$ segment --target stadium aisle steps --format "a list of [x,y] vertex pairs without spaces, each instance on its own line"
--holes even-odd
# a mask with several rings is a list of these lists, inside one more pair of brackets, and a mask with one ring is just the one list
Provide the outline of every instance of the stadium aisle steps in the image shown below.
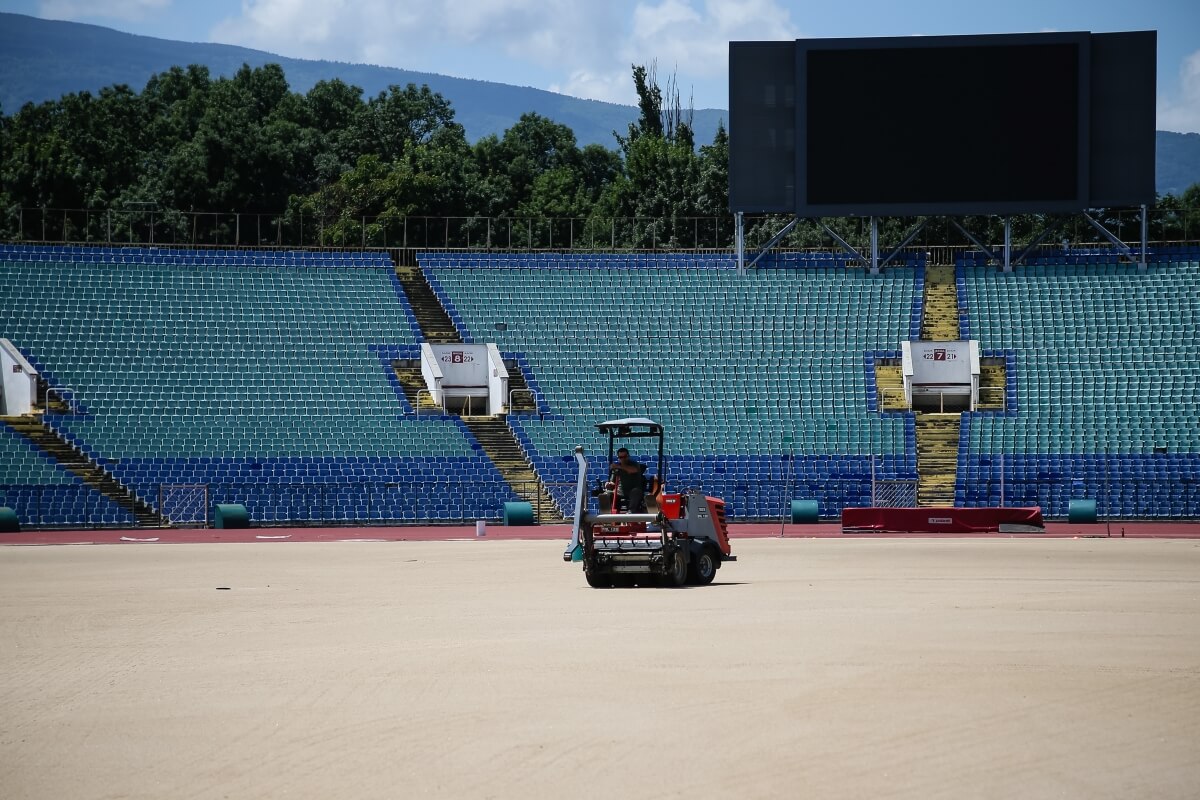
[[463,342],[460,334],[430,285],[423,271],[418,267],[396,267],[396,273],[404,290],[423,335],[427,341],[434,343],[456,343]]
[[[955,486],[957,478],[958,447],[961,419],[959,413],[919,413],[916,418],[918,486],[917,494],[919,506],[953,506],[955,502]],[[958,296],[955,267],[939,266],[926,269],[921,339],[927,341],[956,341],[960,336]]]
[[463,417],[462,421],[476,438],[486,454],[518,497],[532,505],[537,524],[563,521],[563,515],[506,423],[505,416]]
[[958,444],[960,433],[960,415],[956,413],[923,413],[916,416],[918,485],[917,494],[918,506],[954,506],[955,486],[957,474]]
[[431,394],[423,391],[427,388],[421,372],[419,359],[398,359],[392,363],[393,369],[404,391],[406,398],[418,414],[425,413],[442,413],[442,409],[436,404]]
[[140,527],[167,527],[164,518],[106,470],[86,455],[66,441],[37,417],[29,416],[5,420],[10,428],[24,437],[36,447],[53,458],[63,467],[80,478],[89,486],[110,499],[119,507],[131,513]]
[[955,341],[959,339],[959,311],[954,267],[928,267],[926,271],[921,339],[927,341]]
[[904,395],[902,365],[877,364],[875,368],[877,391],[879,399],[879,407],[881,411],[904,411],[909,410]]
[[[1003,359],[992,358],[995,363],[981,363],[980,370],[979,399],[975,410],[988,411],[1001,411],[1005,410],[1007,369]],[[987,362],[986,358],[980,360]]]

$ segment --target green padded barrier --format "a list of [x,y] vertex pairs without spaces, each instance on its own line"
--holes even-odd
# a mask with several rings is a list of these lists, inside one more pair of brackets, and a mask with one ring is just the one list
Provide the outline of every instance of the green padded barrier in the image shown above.
[[1081,499],[1079,500],[1070,500],[1068,510],[1068,522],[1080,524],[1096,523],[1097,517],[1096,501],[1093,499]]
[[241,504],[217,504],[214,520],[214,528],[249,528],[249,516],[246,507]]
[[20,528],[18,518],[14,510],[8,507],[0,507],[0,532],[19,532]]
[[818,502],[814,500],[791,500],[791,522],[799,524],[812,524],[818,522]]
[[505,502],[503,519],[506,526],[527,526],[534,525],[532,504],[526,502]]

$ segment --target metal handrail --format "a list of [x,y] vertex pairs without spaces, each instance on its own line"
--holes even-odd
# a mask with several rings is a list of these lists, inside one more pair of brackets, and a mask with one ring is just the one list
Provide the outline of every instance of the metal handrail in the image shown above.
[[431,403],[443,414],[445,413],[445,409],[444,404],[440,405],[437,403],[433,392],[428,389],[419,389],[416,395],[416,403],[414,411],[418,416],[421,414],[421,399],[423,395],[429,397]]
[[514,395],[519,393],[524,394],[528,394],[533,403],[535,411],[537,407],[536,398],[536,394],[533,390],[526,388],[517,388],[509,390],[509,393],[507,409],[509,413],[513,413],[514,405]]

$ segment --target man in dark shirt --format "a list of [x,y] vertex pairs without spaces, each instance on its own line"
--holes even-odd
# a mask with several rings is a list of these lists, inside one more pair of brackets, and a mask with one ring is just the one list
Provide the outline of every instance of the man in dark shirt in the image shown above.
[[627,448],[620,448],[617,452],[618,461],[612,465],[612,471],[619,481],[621,493],[626,499],[630,513],[644,513],[644,474],[646,470],[645,465],[631,459]]

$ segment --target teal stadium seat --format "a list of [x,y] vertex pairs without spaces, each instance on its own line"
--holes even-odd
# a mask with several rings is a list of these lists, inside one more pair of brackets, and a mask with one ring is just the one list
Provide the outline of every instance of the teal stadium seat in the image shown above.
[[1017,398],[1015,410],[1005,414],[971,414],[960,449],[957,495],[964,505],[986,505],[998,502],[1001,454],[1006,461],[1006,503],[1039,503],[1053,516],[1066,516],[1070,499],[1098,499],[1101,516],[1146,517],[1196,517],[1200,513],[1200,374],[1195,367],[1200,345],[1200,263],[1189,261],[1153,263],[1143,272],[1133,265],[1100,262],[1090,256],[1083,265],[1045,264],[1022,267],[1007,275],[991,267],[959,266],[960,304],[967,317],[966,330],[986,349],[1011,352],[1016,375],[1009,374],[1009,393]]
[[[598,448],[593,423],[616,416],[650,416],[666,425],[668,450],[674,455],[673,486],[700,485],[727,498],[731,517],[778,517],[790,501],[786,491],[814,492],[822,498],[822,515],[835,515],[843,505],[869,501],[869,456],[880,456],[879,475],[906,475],[915,471],[911,417],[871,412],[867,396],[875,391],[863,358],[870,351],[897,348],[910,332],[917,273],[909,267],[876,277],[844,268],[757,270],[739,277],[727,257],[661,258],[642,269],[643,256],[607,256],[592,265],[570,255],[556,262],[547,255],[420,255],[420,262],[469,337],[497,341],[501,350],[523,355],[543,402],[543,415],[523,418],[513,425],[526,440],[542,475],[552,482],[569,482],[572,466],[561,459],[578,444]],[[816,479],[838,463],[846,465],[845,480],[833,483]],[[812,486],[786,486],[786,475],[812,476]],[[756,491],[769,483],[773,495]]]
[[[163,483],[208,482],[230,502],[246,502],[256,522],[339,518],[377,521],[449,518],[450,507],[460,508],[459,518],[498,518],[504,501],[517,499],[457,419],[412,416],[388,363],[402,348],[416,349],[419,335],[389,259],[376,253],[366,260],[347,254],[280,254],[161,250],[151,257],[140,248],[100,250],[101,262],[85,262],[75,252],[55,251],[52,261],[32,261],[29,247],[0,250],[0,275],[11,298],[0,310],[0,334],[9,337],[56,386],[70,389],[83,413],[48,417],[54,428],[84,448],[153,505]],[[326,487],[290,504],[282,494],[311,482]],[[338,484],[356,487],[348,509],[328,487]],[[387,459],[367,476],[357,459]],[[464,491],[477,499],[463,504]]]

